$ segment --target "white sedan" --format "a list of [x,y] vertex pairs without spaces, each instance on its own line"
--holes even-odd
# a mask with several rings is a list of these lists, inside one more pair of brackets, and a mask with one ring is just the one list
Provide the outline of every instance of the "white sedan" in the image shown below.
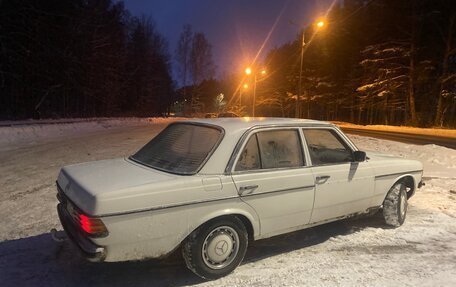
[[405,220],[408,200],[422,184],[423,165],[416,161],[360,151],[334,124],[319,121],[277,118],[221,118],[180,121],[171,124],[131,157],[84,163],[63,167],[58,177],[58,213],[65,232],[91,261],[121,261],[163,257],[180,248],[188,268],[203,278],[214,279],[232,272],[243,260],[249,241],[265,238],[353,216],[382,210],[387,225],[400,226]]

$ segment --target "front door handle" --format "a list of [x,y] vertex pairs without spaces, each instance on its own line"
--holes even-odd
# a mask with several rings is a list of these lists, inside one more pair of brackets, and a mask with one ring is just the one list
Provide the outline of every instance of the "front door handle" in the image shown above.
[[245,193],[248,194],[252,193],[257,187],[258,189],[258,185],[248,185],[246,186],[241,186],[239,189],[239,194],[242,195]]
[[327,181],[330,177],[329,175],[325,175],[321,176],[317,176],[316,179],[316,183],[323,183]]

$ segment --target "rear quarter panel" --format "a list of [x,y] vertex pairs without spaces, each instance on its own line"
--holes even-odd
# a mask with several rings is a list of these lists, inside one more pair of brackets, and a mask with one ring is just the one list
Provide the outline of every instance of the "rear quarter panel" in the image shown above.
[[105,261],[115,261],[138,260],[149,258],[158,258],[166,256],[180,246],[181,242],[191,233],[201,225],[216,217],[227,215],[238,214],[245,216],[252,224],[254,236],[258,236],[260,228],[258,217],[252,208],[239,199],[231,177],[222,178],[224,194],[232,194],[232,196],[205,200],[201,200],[201,192],[207,192],[208,198],[216,191],[204,190],[195,191],[195,197],[199,198],[199,201],[178,206],[134,213],[102,217],[102,219],[109,231],[109,237],[92,239],[96,244],[107,247],[107,256]]

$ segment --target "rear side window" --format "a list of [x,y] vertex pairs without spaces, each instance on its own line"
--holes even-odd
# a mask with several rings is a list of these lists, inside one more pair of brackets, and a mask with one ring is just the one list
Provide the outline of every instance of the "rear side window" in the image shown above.
[[251,136],[240,156],[235,168],[236,171],[263,169],[268,169],[303,166],[304,162],[299,134],[297,130],[275,130],[269,131],[259,132]]
[[216,148],[222,137],[222,130],[214,127],[191,124],[183,124],[179,123],[170,125],[158,135],[154,138],[130,158],[135,161],[150,167],[169,172],[179,174],[193,174],[197,173],[212,151]]
[[332,164],[340,163],[349,162],[353,161],[353,156],[352,151],[347,145],[333,130],[325,129],[304,129],[303,132],[305,136],[307,143],[311,159],[313,165]]

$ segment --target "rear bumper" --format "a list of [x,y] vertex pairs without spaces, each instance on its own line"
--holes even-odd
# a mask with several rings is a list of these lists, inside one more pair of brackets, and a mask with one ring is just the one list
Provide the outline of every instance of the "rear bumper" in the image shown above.
[[61,223],[66,233],[71,240],[80,250],[83,254],[89,261],[96,262],[101,262],[105,260],[106,256],[106,248],[101,246],[97,245],[81,234],[76,228],[72,222],[63,204],[59,203],[57,206],[58,215]]

